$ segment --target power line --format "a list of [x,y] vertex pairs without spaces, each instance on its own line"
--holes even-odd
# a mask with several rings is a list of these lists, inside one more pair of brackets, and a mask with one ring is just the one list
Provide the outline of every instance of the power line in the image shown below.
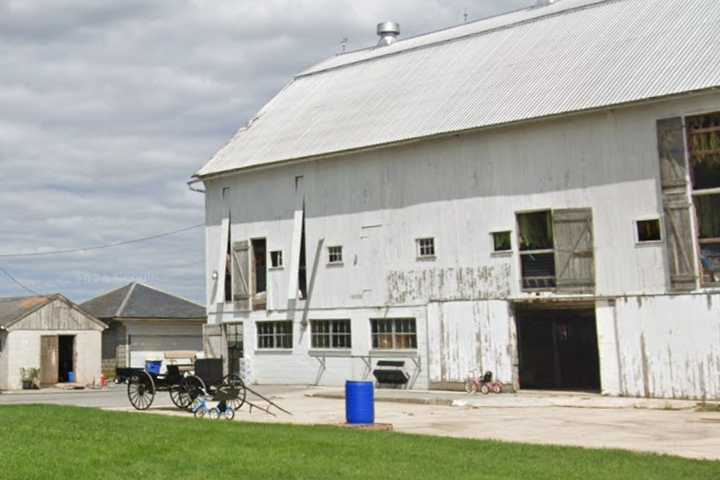
[[203,223],[191,226],[172,231],[149,236],[102,245],[69,249],[55,250],[43,252],[25,253],[0,254],[0,258],[10,258],[33,257],[59,255],[92,251],[110,248],[147,241],[169,236],[205,226]]
[[35,295],[40,295],[38,292],[25,285],[18,280],[6,270],[4,268],[0,267],[0,272],[4,273],[8,278],[23,289]]

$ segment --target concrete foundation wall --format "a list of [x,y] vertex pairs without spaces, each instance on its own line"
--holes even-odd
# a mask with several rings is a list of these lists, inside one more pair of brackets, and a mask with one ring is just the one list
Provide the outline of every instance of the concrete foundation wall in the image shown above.
[[[373,379],[371,372],[378,360],[405,360],[405,372],[410,376],[413,388],[427,388],[429,384],[427,365],[427,343],[426,312],[424,308],[383,309],[365,309],[338,311],[308,311],[307,321],[320,320],[351,319],[352,348],[348,350],[311,349],[311,326],[300,318],[294,322],[293,348],[285,350],[265,350],[257,348],[257,334],[256,321],[269,320],[285,320],[282,316],[252,314],[243,322],[245,343],[245,371],[247,380],[260,384],[301,384],[342,385],[347,380]],[[416,318],[417,350],[377,350],[372,348],[370,318]]]

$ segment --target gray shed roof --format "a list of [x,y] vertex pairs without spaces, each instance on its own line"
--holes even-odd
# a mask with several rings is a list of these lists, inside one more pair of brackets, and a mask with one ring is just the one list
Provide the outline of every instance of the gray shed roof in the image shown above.
[[526,9],[396,42],[391,46],[359,50],[331,58],[299,74],[244,127],[196,175],[207,178],[220,173],[395,144],[423,138],[608,107],[718,87],[720,82],[720,0],[561,0],[548,6]]
[[82,304],[81,308],[100,319],[123,318],[152,319],[189,319],[195,320],[207,318],[205,307],[185,299],[137,282],[133,282],[125,286],[92,299]]
[[0,326],[5,327],[26,316],[36,310],[50,303],[59,296],[53,295],[40,295],[38,296],[17,297],[7,298],[0,298]]

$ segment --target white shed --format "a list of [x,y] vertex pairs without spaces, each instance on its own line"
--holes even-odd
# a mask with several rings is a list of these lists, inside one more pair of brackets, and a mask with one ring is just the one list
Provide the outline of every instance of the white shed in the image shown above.
[[101,333],[106,327],[102,322],[85,312],[72,302],[60,294],[0,299],[0,389],[22,389],[22,369],[39,369],[38,385],[47,386],[71,381],[71,371],[75,377],[75,382],[82,385],[98,382],[101,372]]

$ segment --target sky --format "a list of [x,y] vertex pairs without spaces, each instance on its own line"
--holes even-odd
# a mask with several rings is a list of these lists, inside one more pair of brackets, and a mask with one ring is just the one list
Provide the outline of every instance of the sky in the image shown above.
[[535,0],[354,0],[120,0],[0,0],[0,266],[26,288],[17,285],[0,271],[0,297],[31,295],[30,291],[62,294],[78,303],[136,280],[201,303],[205,300],[204,264],[204,230],[200,227],[169,236],[117,247],[59,255],[14,257],[8,256],[105,245],[184,229],[204,223],[204,196],[189,190],[185,183],[216,151],[299,71],[339,52],[342,39],[347,38],[348,50],[376,44],[375,25],[383,19],[400,22],[402,38],[462,23],[466,12],[470,21],[535,4]]

